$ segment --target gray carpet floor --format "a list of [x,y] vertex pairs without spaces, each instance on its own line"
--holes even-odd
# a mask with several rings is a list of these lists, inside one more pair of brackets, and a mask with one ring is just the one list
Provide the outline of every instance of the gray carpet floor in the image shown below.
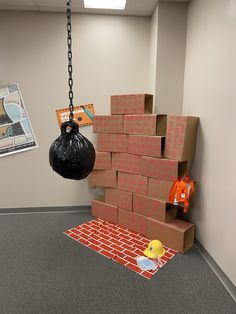
[[202,314],[206,313],[219,314],[236,314],[236,304],[207,264],[199,254],[196,248],[193,248],[185,254],[179,254],[162,269],[150,281],[114,262],[77,243],[61,233],[66,229],[82,223],[92,218],[89,213],[55,213],[31,214],[0,216],[0,314],[37,314],[110,313],[138,313],[156,313],[171,314],[179,313]]

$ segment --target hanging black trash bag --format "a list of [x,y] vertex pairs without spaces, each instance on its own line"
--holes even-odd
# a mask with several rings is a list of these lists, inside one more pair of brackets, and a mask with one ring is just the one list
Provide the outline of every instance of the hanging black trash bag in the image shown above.
[[49,161],[51,166],[53,170],[63,177],[69,179],[80,180],[86,178],[93,168],[95,160],[95,150],[91,142],[80,133],[78,124],[73,121],[69,121],[61,124],[61,134],[52,144],[49,150]]
[[73,119],[74,110],[73,101],[73,79],[72,75],[73,71],[72,66],[72,41],[71,32],[72,28],[71,23],[71,0],[67,0],[67,30],[68,60],[68,72],[69,76],[68,80],[69,90],[69,111],[70,109],[69,121],[65,122],[61,125],[61,134],[52,144],[49,150],[49,162],[53,170],[63,177],[69,179],[80,180],[86,178],[92,170],[95,162],[95,151],[92,143],[79,132],[79,126]]

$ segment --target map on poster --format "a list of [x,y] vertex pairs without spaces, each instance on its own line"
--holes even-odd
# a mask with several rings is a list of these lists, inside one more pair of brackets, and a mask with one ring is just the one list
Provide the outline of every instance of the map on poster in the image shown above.
[[38,147],[36,141],[32,128],[22,97],[19,86],[18,84],[11,84],[9,85],[0,87],[0,157],[19,152],[20,152]]

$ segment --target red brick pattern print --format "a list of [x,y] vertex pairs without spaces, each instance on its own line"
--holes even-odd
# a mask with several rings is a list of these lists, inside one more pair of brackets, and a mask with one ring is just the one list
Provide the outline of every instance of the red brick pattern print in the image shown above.
[[165,159],[155,158],[143,156],[142,159],[142,175],[150,177],[168,181],[175,181],[178,177],[178,162],[174,160],[169,160]]
[[167,118],[167,130],[165,148],[165,157],[168,158],[177,160],[181,160],[182,152],[183,154],[184,143],[187,125],[187,121],[188,117],[186,116],[182,116],[168,115]]
[[111,153],[107,152],[100,152],[96,151],[96,157],[94,166],[94,170],[107,170],[111,169]]
[[124,134],[98,134],[97,137],[97,150],[103,152],[127,152],[128,150],[128,135]]
[[141,156],[131,154],[123,153],[113,153],[112,156],[112,169],[115,170],[136,174],[141,174]]
[[124,118],[124,133],[131,134],[139,134],[150,135],[154,135],[156,134],[157,116],[158,115],[151,114],[149,115],[125,115]]
[[158,136],[148,136],[134,135],[130,135],[129,138],[128,148],[128,152],[134,154],[146,156],[157,157],[161,157],[162,151],[161,152],[162,137]]
[[92,216],[106,220],[113,223],[118,223],[118,210],[117,206],[112,206],[114,205],[107,204],[102,201],[97,200],[93,200],[91,205],[92,211]]
[[127,114],[131,113],[136,114],[144,114],[145,112],[145,94],[132,94],[128,95],[115,95],[111,96],[111,113],[112,115],[117,114]]
[[159,220],[165,222],[166,216],[166,202],[161,201],[153,198],[137,194],[133,194],[133,211],[147,217]]
[[132,201],[133,195],[131,192],[125,191],[120,190],[111,188],[107,188],[106,190],[105,188],[105,203],[106,203],[119,207],[132,211]]
[[[110,259],[126,267],[149,280],[158,272],[159,268],[155,271],[142,271],[138,266],[135,258],[139,256],[143,256],[143,252],[150,240],[119,225],[110,223],[101,219],[96,219],[65,231],[64,234],[70,237],[74,240]],[[161,259],[163,266],[171,259],[175,256],[177,252],[169,248],[165,247],[166,253]],[[125,244],[128,241],[130,245]],[[119,245],[115,244],[117,241]],[[125,248],[129,246],[129,249]]]
[[117,185],[118,189],[129,191],[139,194],[147,195],[147,186],[148,178],[143,176],[126,173],[122,172],[118,172],[118,183]]
[[88,177],[88,181],[90,186],[93,187],[98,187],[96,186],[105,187],[116,187],[117,183],[117,178],[116,171],[110,170],[93,170]]
[[[147,231],[147,217],[140,215],[132,211],[128,211],[124,209],[120,208],[118,208],[118,224],[123,226],[130,230],[131,230],[143,235],[146,235]],[[127,238],[126,242],[124,239],[123,242],[128,246],[125,248],[130,249],[131,243],[130,243]],[[137,244],[139,244],[137,239]]]
[[149,178],[148,187],[148,196],[164,201],[168,201],[171,187],[172,187],[173,183],[173,182],[161,180],[157,179]]
[[108,116],[110,115],[105,116],[99,115],[95,115],[93,122],[93,132],[96,133],[124,133],[124,119],[122,115]]

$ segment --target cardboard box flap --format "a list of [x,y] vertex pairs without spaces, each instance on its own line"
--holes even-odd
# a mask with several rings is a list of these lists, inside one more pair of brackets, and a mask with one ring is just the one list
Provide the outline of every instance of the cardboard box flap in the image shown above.
[[145,94],[145,114],[152,114],[153,112],[153,95],[147,94]]
[[166,136],[167,122],[167,115],[165,114],[158,114],[157,117],[157,129],[156,134],[159,136]]
[[174,159],[180,161],[185,161],[192,160],[194,156],[197,132],[197,128],[199,119],[198,117],[185,116],[179,115],[167,115],[167,129],[164,156],[169,159]]
[[183,148],[183,154],[182,159],[188,160],[192,160],[194,158],[196,143],[197,135],[197,131],[199,120],[199,118],[197,117],[188,117],[188,121],[186,131],[185,138],[184,140],[185,144]]
[[181,177],[187,172],[188,168],[188,162],[186,161],[180,161],[179,163],[178,161],[179,172],[179,176],[181,176]]

